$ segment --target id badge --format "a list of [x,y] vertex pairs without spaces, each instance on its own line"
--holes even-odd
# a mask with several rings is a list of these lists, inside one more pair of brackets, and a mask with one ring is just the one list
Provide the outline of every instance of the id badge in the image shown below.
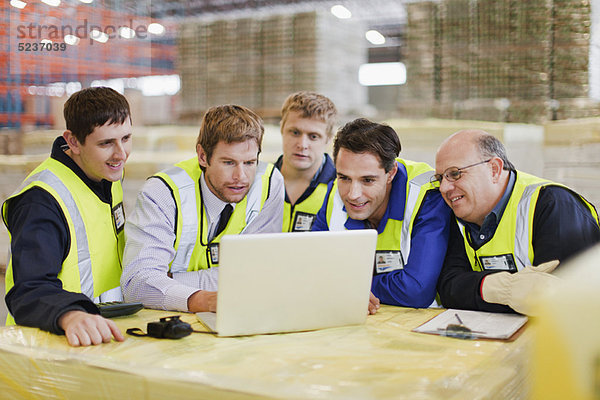
[[483,269],[487,271],[503,271],[516,272],[517,268],[512,254],[503,254],[505,255],[491,256],[480,256],[479,258]]
[[210,253],[211,263],[214,264],[218,264],[219,262],[219,243],[211,243],[208,248]]
[[300,212],[296,212],[295,218],[292,231],[299,231],[303,232],[310,231],[314,222],[316,215],[308,213]]
[[375,269],[376,273],[385,273],[405,268],[404,267],[404,263],[402,255],[400,251],[376,251],[375,264]]
[[125,221],[125,216],[124,211],[123,204],[122,202],[118,204],[112,209],[113,218],[115,226],[117,233],[120,233],[123,229]]

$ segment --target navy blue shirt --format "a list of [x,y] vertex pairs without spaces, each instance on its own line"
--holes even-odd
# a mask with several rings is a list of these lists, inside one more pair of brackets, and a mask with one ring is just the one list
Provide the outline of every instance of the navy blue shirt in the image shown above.
[[[12,266],[14,285],[6,295],[5,299],[8,309],[18,325],[37,327],[58,334],[65,333],[58,325],[58,319],[63,313],[73,310],[80,310],[95,314],[99,313],[98,309],[88,297],[80,293],[68,292],[64,290],[58,276],[70,247],[70,236],[66,219],[59,204],[52,195],[40,188],[31,188],[9,202],[7,216],[7,227],[11,234]],[[104,180],[97,182],[92,181],[64,151],[68,146],[62,137],[58,137],[53,144],[51,157],[64,164],[76,173],[81,180],[105,203],[112,204],[111,182]]]
[[[532,239],[534,254],[533,266],[556,259],[563,263],[580,252],[587,249],[600,241],[600,228],[587,207],[574,191],[558,186],[546,186],[541,189],[534,212]],[[447,253],[437,287],[443,306],[449,308],[468,309],[495,312],[514,312],[509,306],[485,302],[481,297],[480,288],[482,279],[492,271],[473,271],[466,253],[464,241],[455,219],[452,220]],[[491,236],[478,245],[480,246],[490,240]],[[493,231],[499,222],[499,218]]]

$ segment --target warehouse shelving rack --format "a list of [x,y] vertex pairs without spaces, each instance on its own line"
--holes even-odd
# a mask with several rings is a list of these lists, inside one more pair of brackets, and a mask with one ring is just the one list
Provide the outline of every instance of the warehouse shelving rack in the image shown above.
[[[37,0],[28,2],[23,9],[12,8],[6,0],[1,7],[0,24],[0,127],[18,130],[25,126],[50,126],[54,123],[50,108],[50,97],[35,88],[45,87],[54,82],[79,82],[86,88],[93,80],[136,77],[150,75],[169,75],[174,73],[175,44],[171,33],[165,37],[152,37],[145,29],[149,23],[154,21],[140,13],[141,6],[129,7],[125,2],[106,2],[97,0],[89,4],[73,1],[63,0],[56,8]],[[126,40],[116,35],[105,44],[90,40],[92,24],[112,34],[110,27],[131,26],[144,36]],[[65,43],[62,34],[73,32],[79,37],[79,45],[66,45],[64,51],[19,51],[19,43],[40,43],[42,39],[49,39],[58,45]]]

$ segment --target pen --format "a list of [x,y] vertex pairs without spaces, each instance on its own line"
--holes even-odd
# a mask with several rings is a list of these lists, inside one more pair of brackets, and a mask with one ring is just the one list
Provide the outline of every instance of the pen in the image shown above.
[[455,316],[458,321],[460,325],[464,325],[463,322],[457,313],[455,313]]

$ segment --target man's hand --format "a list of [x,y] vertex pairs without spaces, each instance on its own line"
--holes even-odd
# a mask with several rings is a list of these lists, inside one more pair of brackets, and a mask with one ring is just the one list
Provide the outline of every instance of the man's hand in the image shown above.
[[550,273],[559,265],[558,259],[541,264],[536,267],[528,266],[524,268],[516,273],[501,272],[488,275],[484,278],[481,289],[481,294],[484,301],[491,303],[497,303],[507,305],[521,314],[532,315],[532,311],[529,298],[534,297],[555,284],[559,279]]
[[86,313],[88,312],[73,310],[65,313],[59,317],[58,324],[64,331],[69,345],[76,347],[81,346],[97,345],[101,343],[106,343],[110,342],[113,336],[116,340],[121,342],[125,340],[120,330],[112,320],[106,319],[99,315]]
[[204,312],[208,311],[212,312],[216,312],[217,302],[217,291],[207,291],[201,290],[194,293],[189,297],[187,302],[188,306],[188,310],[191,312]]
[[380,307],[380,300],[371,293],[370,292],[370,296],[368,308],[368,313],[372,315],[373,314],[375,314]]

